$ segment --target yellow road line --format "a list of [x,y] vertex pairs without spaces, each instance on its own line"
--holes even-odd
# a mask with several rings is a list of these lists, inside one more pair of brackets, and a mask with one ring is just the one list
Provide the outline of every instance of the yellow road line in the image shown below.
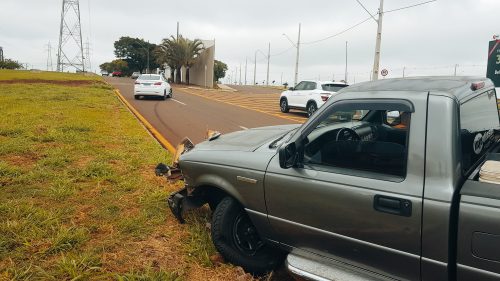
[[162,146],[172,153],[175,154],[176,150],[173,145],[169,142],[150,124],[132,105],[123,97],[118,89],[113,90],[115,93],[119,98],[128,108],[139,120],[146,128],[157,140]]
[[[201,97],[206,99],[215,101],[228,104],[246,109],[255,111],[269,115],[289,120],[296,122],[303,123],[306,119],[307,118],[296,117],[292,117],[284,115],[280,112],[281,113],[275,113],[262,110],[257,108],[251,107],[247,107],[238,103],[235,102],[237,101],[232,100],[226,95],[220,95],[209,93],[211,94],[200,94],[191,92],[186,89],[182,89],[183,91],[184,92],[193,95]],[[219,97],[223,99],[218,99],[214,97]]]

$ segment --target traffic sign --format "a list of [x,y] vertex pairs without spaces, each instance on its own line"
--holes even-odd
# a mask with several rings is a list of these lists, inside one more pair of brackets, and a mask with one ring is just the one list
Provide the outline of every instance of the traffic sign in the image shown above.
[[500,87],[500,40],[489,41],[488,55],[487,74],[487,78],[491,79],[496,87]]
[[381,75],[385,77],[386,76],[388,75],[388,70],[387,69],[383,69],[381,72]]

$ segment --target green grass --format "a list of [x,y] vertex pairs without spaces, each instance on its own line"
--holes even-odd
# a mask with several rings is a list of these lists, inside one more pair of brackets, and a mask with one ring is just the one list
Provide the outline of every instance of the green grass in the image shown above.
[[[165,200],[169,194],[181,186],[168,184],[165,179],[154,177],[154,167],[159,162],[169,163],[171,157],[145,130],[115,96],[111,87],[98,77],[64,73],[40,73],[0,70],[0,80],[24,80],[20,83],[0,83],[0,189],[0,280],[204,280],[207,274],[214,279],[234,279],[238,271],[232,266],[215,267],[208,258],[215,252],[205,225],[210,215],[206,211],[199,217],[191,217],[189,225],[179,225],[169,211]],[[90,83],[64,84],[69,80],[86,80]],[[47,83],[28,83],[32,79],[43,80]],[[47,80],[62,81],[53,84]]]

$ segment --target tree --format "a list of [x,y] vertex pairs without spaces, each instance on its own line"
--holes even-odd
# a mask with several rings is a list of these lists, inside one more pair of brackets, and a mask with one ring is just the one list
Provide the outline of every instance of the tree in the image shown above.
[[214,63],[214,81],[216,82],[225,77],[227,69],[228,69],[227,65],[221,61],[215,60]]
[[115,71],[119,71],[125,74],[129,74],[130,72],[130,68],[129,70],[128,64],[125,60],[117,59],[110,62],[106,62],[100,65],[100,69],[109,73],[111,73]]
[[173,36],[169,38],[163,39],[162,42],[157,50],[159,63],[166,63],[171,68],[171,78],[172,80],[174,75],[173,71],[175,68],[176,72],[175,82],[180,84],[181,80],[180,70],[182,66],[186,66],[186,81],[189,85],[189,68],[194,65],[199,55],[204,48],[201,40],[197,39],[192,40],[185,38],[181,35],[177,38]]
[[121,37],[120,39],[114,42],[115,51],[114,52],[116,57],[122,59],[127,62],[130,71],[140,71],[142,74],[147,67],[148,63],[148,55],[149,57],[149,68],[154,69],[159,67],[159,64],[157,63],[156,52],[154,52],[156,45],[145,41],[143,39],[128,37]]
[[4,61],[0,61],[0,69],[21,69],[23,66],[18,62],[11,59],[5,59]]
[[177,74],[175,78],[175,83],[181,83],[180,70],[183,64],[183,56],[184,52],[182,49],[182,45],[178,42],[182,40],[178,40],[173,36],[169,37],[171,38],[166,38],[162,40],[162,42],[156,50],[157,54],[157,62],[161,64],[165,63],[169,66],[170,70],[170,77],[171,81],[174,81],[174,72],[177,71]]

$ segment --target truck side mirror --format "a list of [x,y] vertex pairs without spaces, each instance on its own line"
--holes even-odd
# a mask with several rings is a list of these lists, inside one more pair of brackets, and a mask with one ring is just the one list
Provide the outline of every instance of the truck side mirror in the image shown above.
[[296,165],[298,157],[297,156],[297,150],[295,142],[293,142],[286,145],[280,147],[279,152],[279,160],[280,166],[281,168],[286,169],[290,168]]
[[288,90],[293,91],[294,91],[294,87],[289,87]]

